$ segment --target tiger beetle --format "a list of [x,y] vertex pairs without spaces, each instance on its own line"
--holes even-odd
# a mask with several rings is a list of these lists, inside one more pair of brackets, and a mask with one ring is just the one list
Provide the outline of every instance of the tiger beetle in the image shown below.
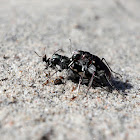
[[[88,88],[87,93],[91,86],[98,86],[102,88],[105,86],[109,86],[109,90],[115,89],[117,90],[111,82],[112,73],[114,73],[121,76],[121,75],[113,71],[110,67],[107,62],[104,58],[101,59],[97,56],[90,53],[86,51],[79,50],[75,50],[72,54],[72,57],[70,58],[66,56],[58,55],[60,54],[56,53],[62,49],[60,49],[54,53],[51,58],[47,58],[46,54],[42,57],[42,61],[45,62],[46,62],[46,69],[50,68],[49,67],[56,70],[57,71],[50,76],[52,76],[59,71],[61,72],[62,71],[65,69],[67,70],[69,79],[73,80],[72,81],[76,80],[79,82],[78,87],[78,91],[80,87],[81,82],[88,85]],[[35,52],[40,58],[42,56],[40,56]]]
[[[101,87],[105,86],[109,86],[110,91],[111,90],[115,88],[113,84],[111,83],[111,79],[112,73],[114,73],[120,76],[122,76],[121,75],[117,73],[112,70],[107,62],[104,58],[101,59],[97,56],[90,53],[86,51],[79,50],[75,50],[71,58],[71,64],[70,62],[69,66],[73,71],[77,71],[77,73],[79,73],[83,72],[82,76],[80,76],[79,84],[79,86],[82,81],[83,78],[85,77],[89,79],[90,79],[88,85],[89,83],[88,90],[93,84],[98,85]],[[74,65],[78,65],[79,68],[81,65],[81,69],[80,70]]]

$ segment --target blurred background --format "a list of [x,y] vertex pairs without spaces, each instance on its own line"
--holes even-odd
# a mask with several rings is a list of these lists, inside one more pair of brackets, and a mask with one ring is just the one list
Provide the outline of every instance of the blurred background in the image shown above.
[[[105,140],[105,139],[138,140],[140,136],[139,132],[140,128],[139,96],[140,87],[140,62],[140,16],[139,12],[140,8],[140,0],[29,0],[0,0],[0,88],[0,139],[34,139],[47,140],[51,139],[68,140],[92,140],[96,139]],[[90,94],[85,97],[82,91],[86,89],[86,86],[81,87],[81,95],[70,93],[71,87],[75,86],[70,80],[66,86],[65,95],[59,91],[63,88],[59,86],[54,87],[48,86],[43,87],[42,84],[46,79],[45,75],[43,71],[45,67],[41,59],[33,52],[35,51],[42,56],[45,54],[50,58],[57,49],[64,49],[63,55],[71,56],[69,38],[72,41],[71,50],[80,49],[105,58],[113,70],[123,75],[123,81],[131,83],[133,88],[125,90],[129,94],[124,100],[121,96],[117,97],[111,94],[107,97],[107,93],[103,91],[91,89]],[[74,94],[78,99],[71,101]]]

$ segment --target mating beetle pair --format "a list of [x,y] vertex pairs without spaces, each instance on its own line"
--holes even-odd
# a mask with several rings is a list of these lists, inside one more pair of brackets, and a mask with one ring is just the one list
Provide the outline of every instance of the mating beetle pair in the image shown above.
[[[62,72],[65,68],[68,72],[68,79],[72,79],[70,80],[75,81],[79,82],[78,89],[81,83],[89,85],[88,86],[88,91],[91,86],[97,86],[101,87],[108,86],[110,90],[114,89],[115,88],[112,84],[111,82],[111,78],[112,72],[119,75],[119,74],[114,72],[109,66],[105,59],[104,58],[100,59],[99,57],[92,54],[88,52],[80,50],[77,50],[72,53],[72,57],[70,58],[66,57],[68,56],[63,56],[58,54],[55,52],[52,56],[52,58],[48,58],[47,60],[46,54],[42,59],[45,63],[46,61],[46,68],[51,67],[51,68],[56,70],[55,74],[58,71]],[[57,53],[59,51],[58,49]]]

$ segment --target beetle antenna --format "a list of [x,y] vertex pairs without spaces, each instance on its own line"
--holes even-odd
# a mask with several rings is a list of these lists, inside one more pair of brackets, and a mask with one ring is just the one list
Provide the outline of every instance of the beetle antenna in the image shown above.
[[61,49],[59,49],[53,53],[53,55],[60,51],[64,51]]
[[72,49],[71,51],[72,46],[72,42],[70,38],[69,40],[70,42],[69,48],[71,55],[72,53]]
[[43,57],[41,56],[35,51],[34,51],[39,57]]

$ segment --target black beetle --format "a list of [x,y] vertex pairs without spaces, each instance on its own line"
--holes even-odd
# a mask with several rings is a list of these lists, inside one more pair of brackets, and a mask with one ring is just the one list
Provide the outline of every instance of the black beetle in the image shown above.
[[[59,48],[59,50],[55,52],[52,56],[52,57],[47,59],[47,57],[45,54],[42,58],[42,61],[45,62],[46,62],[46,70],[49,66],[50,67],[58,71],[61,71],[65,69],[68,69],[68,67],[71,61],[70,60],[67,56],[63,56],[56,53],[57,52],[60,50]],[[40,56],[35,52],[40,58],[42,56]]]
[[[89,89],[92,84],[103,86],[109,86],[111,90],[114,87],[111,82],[111,78],[112,74],[111,72],[112,72],[121,76],[121,75],[113,71],[108,64],[104,58],[101,59],[97,56],[90,53],[86,51],[79,50],[75,50],[72,55],[71,60],[72,61],[69,66],[70,66],[71,69],[76,72],[77,71],[79,73],[83,72],[82,76],[79,78],[83,79],[85,76],[88,79],[90,79],[89,84]],[[81,65],[81,69],[79,71],[79,69]]]

